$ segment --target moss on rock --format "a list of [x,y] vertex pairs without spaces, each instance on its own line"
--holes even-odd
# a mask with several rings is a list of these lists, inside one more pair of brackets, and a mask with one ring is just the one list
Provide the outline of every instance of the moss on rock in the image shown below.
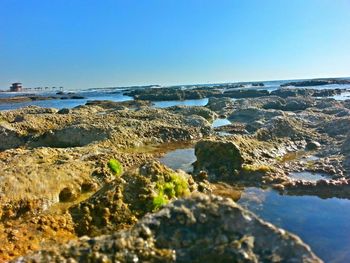
[[184,173],[177,173],[156,161],[152,161],[143,165],[136,169],[127,172],[106,185],[99,191],[87,200],[71,208],[70,212],[75,223],[75,227],[77,235],[87,235],[94,236],[129,227],[134,224],[137,220],[148,212],[156,211],[174,199],[188,195],[191,191],[189,183],[190,176]]
[[114,159],[110,159],[107,165],[114,174],[115,176],[119,176],[123,173],[123,169],[122,165],[118,160]]
[[204,140],[197,143],[195,147],[195,152],[197,159],[194,165],[194,172],[198,173],[203,170],[209,173],[215,180],[218,177],[226,177],[227,179],[237,171],[241,169],[243,163],[243,159],[239,147],[235,143],[228,141],[220,141]]

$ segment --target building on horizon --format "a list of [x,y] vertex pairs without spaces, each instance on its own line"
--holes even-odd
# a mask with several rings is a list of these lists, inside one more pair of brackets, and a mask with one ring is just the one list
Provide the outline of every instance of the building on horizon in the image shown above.
[[13,83],[10,88],[10,91],[13,92],[18,92],[22,91],[23,88],[22,83]]

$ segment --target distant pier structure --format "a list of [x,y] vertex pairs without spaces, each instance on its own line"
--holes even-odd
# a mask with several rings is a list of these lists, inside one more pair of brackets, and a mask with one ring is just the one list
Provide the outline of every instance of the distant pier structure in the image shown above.
[[10,91],[13,92],[18,92],[22,91],[23,88],[22,83],[20,83],[16,82],[18,83],[13,83],[10,88]]

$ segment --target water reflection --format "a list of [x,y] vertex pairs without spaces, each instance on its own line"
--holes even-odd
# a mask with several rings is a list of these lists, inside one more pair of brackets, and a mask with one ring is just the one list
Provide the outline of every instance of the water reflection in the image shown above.
[[196,161],[196,157],[194,152],[194,148],[187,148],[185,149],[179,149],[172,151],[169,152],[159,159],[160,162],[169,167],[175,170],[180,169],[186,172],[192,172],[193,168],[192,163]]
[[332,96],[331,98],[335,99],[336,100],[344,101],[345,100],[349,100],[350,98],[350,92],[348,91],[342,93],[341,94]]
[[219,119],[214,120],[213,124],[212,122],[212,127],[215,128],[222,126],[228,125],[232,123],[227,119],[225,118],[221,118]]
[[328,178],[326,174],[319,173],[315,173],[305,171],[301,172],[291,172],[288,176],[295,180],[303,180],[313,182],[315,182],[322,179],[331,179],[329,176]]
[[328,199],[323,199],[313,196],[292,196],[280,195],[276,192],[272,190],[264,190],[257,188],[247,188],[243,191],[241,199],[237,202],[244,207],[252,211],[263,219],[300,236],[304,242],[310,245],[313,251],[326,262],[350,262],[350,222],[350,200],[334,198]]
[[60,99],[42,100],[32,101],[13,103],[6,103],[0,104],[0,110],[11,110],[20,108],[33,105],[48,108],[54,108],[58,109],[67,108],[73,108],[77,106],[86,104],[87,101],[92,100],[108,100],[118,102],[132,100],[132,97],[126,96],[121,93],[81,93],[80,95],[86,97],[83,99]]
[[207,105],[208,101],[208,98],[202,98],[204,99],[187,100],[169,101],[159,101],[153,102],[155,108],[163,108],[175,106],[203,106]]

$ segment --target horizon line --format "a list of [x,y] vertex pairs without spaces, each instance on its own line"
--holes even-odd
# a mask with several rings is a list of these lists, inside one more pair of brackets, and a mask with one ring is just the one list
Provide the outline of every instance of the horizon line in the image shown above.
[[[293,81],[314,80],[335,79],[349,79],[350,77],[350,76],[345,76],[347,77],[342,76],[344,77],[321,77],[303,78],[281,79],[259,80],[245,81],[213,82],[203,83],[173,84],[143,84],[112,86],[97,87],[77,88],[72,88],[70,89],[76,90],[83,89],[87,90],[92,89],[116,88],[122,88],[143,87],[151,86],[170,87],[187,86],[196,85],[200,86],[209,85],[215,85],[236,84],[252,83],[267,82],[288,81]],[[58,86],[43,86],[41,87],[43,88],[47,87],[52,89],[54,87],[58,88],[61,87],[65,88],[65,87],[61,85],[56,85]],[[34,87],[26,87],[24,88],[30,89],[34,89],[41,86],[38,86]],[[1,91],[7,91],[6,89],[0,88]],[[24,82],[19,82],[20,83],[24,84],[22,83]],[[11,82],[10,85],[12,84]]]

